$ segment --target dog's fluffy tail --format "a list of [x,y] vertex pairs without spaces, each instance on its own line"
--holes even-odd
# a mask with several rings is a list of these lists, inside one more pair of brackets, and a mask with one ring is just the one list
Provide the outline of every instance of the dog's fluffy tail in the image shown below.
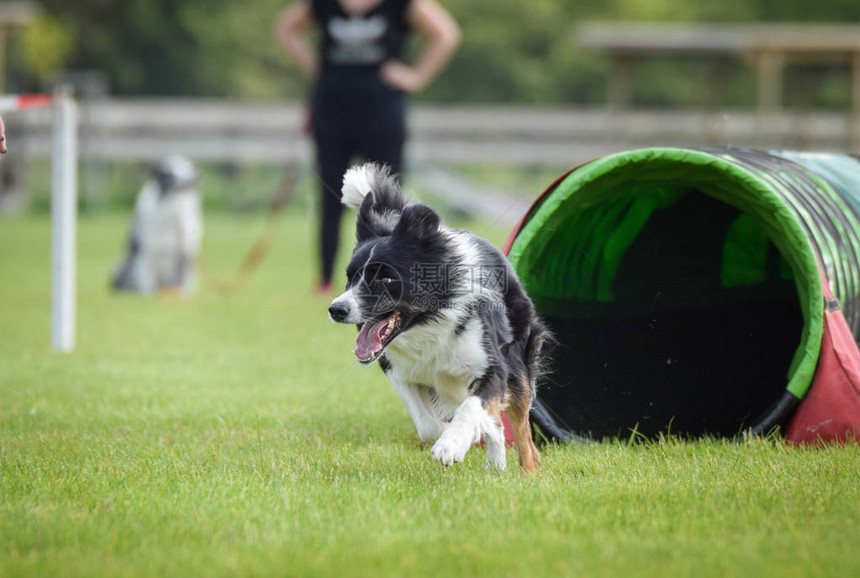
[[398,180],[388,167],[372,163],[367,163],[349,169],[344,176],[342,192],[342,203],[350,208],[358,209],[368,194],[373,193],[373,207],[376,212],[380,213],[388,211],[401,212],[405,204]]

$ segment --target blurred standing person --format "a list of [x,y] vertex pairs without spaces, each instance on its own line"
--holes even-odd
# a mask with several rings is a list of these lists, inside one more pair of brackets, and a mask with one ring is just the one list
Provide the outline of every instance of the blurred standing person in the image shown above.
[[[390,165],[395,173],[400,175],[405,137],[406,95],[423,89],[444,67],[459,43],[460,31],[456,21],[436,0],[298,0],[282,12],[277,23],[278,37],[285,50],[314,81],[311,99],[311,129],[315,143],[318,174],[321,179],[321,224],[320,233],[321,267],[318,293],[328,294],[339,238],[339,227],[342,208],[340,200],[343,175],[357,154],[367,160]],[[404,44],[411,30],[416,31],[427,40],[414,65],[407,65],[401,59]],[[312,49],[307,33],[313,25],[318,29],[320,42],[317,50]]]

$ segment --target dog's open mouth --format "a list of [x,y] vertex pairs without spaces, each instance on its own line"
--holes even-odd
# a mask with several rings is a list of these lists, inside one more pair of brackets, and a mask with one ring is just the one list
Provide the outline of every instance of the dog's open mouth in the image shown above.
[[365,322],[362,326],[358,335],[354,352],[359,362],[363,364],[369,364],[376,360],[390,341],[394,338],[400,329],[401,319],[400,313],[396,311],[391,314]]

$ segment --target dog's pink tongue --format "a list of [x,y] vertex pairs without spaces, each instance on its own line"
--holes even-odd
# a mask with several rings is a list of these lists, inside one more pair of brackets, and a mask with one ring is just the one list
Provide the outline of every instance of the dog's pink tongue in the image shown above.
[[382,349],[382,333],[388,322],[388,318],[374,322],[369,321],[364,323],[357,337],[354,353],[359,360],[367,360]]

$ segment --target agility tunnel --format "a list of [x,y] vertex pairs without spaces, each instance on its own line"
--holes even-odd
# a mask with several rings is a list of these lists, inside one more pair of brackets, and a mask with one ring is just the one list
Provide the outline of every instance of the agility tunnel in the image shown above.
[[532,420],[546,437],[561,440],[659,434],[732,437],[744,432],[765,433],[778,428],[794,443],[847,439],[860,435],[860,356],[856,343],[860,333],[860,159],[844,155],[773,152],[731,148],[683,149],[642,149],[601,158],[569,171],[545,191],[509,237],[505,251],[538,310],[556,336],[552,360],[540,384]]

